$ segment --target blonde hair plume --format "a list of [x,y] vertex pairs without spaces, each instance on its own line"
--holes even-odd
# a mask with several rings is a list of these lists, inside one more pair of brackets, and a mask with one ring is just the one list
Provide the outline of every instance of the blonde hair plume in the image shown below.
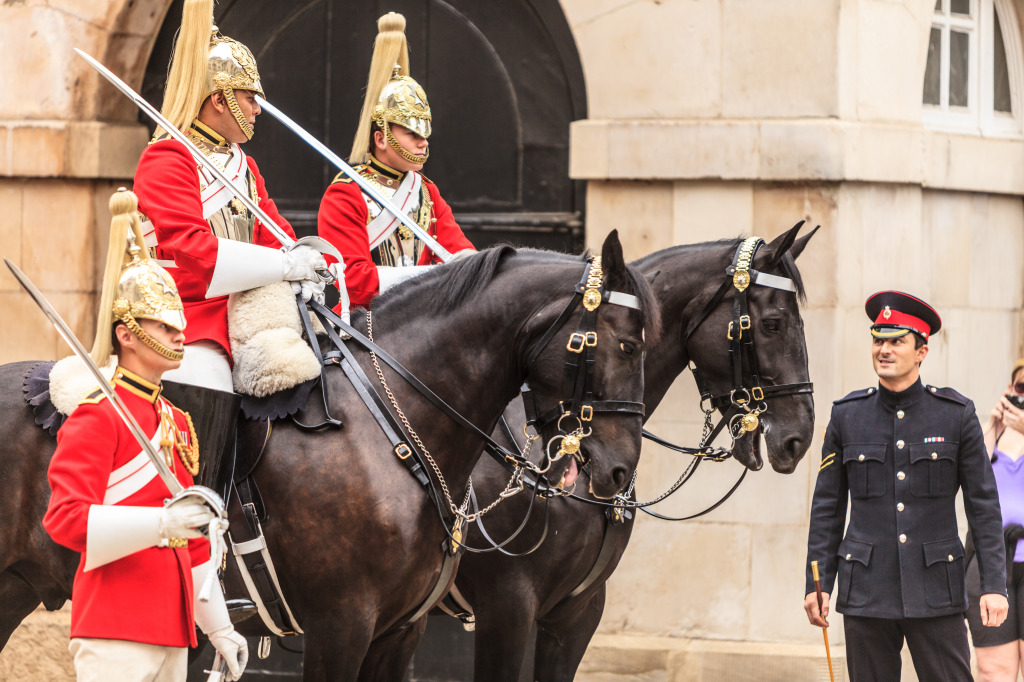
[[353,165],[365,162],[370,146],[370,135],[373,111],[385,86],[390,81],[396,65],[400,66],[400,75],[410,76],[408,50],[405,33],[406,21],[403,15],[393,12],[389,12],[378,19],[378,30],[370,66],[365,97],[351,151],[349,161]]
[[[182,23],[175,41],[165,89],[161,114],[178,129],[186,128],[198,116],[200,108],[209,94],[208,67],[210,45],[213,29],[213,0],[185,0],[182,15]],[[158,127],[155,134],[159,136],[163,131]]]
[[96,333],[90,355],[95,363],[102,368],[107,364],[112,353],[111,328],[113,321],[113,304],[122,270],[131,259],[129,248],[131,240],[140,248],[137,255],[141,261],[149,258],[137,210],[139,201],[134,193],[122,187],[111,196],[109,206],[112,216],[109,242],[97,316]]

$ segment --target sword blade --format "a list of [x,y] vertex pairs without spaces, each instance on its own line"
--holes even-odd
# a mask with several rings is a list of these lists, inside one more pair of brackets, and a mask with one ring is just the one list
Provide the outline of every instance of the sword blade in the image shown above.
[[261,223],[269,229],[274,236],[283,246],[292,247],[297,243],[306,244],[322,252],[333,256],[339,260],[343,260],[340,253],[333,245],[319,237],[307,237],[297,242],[281,228],[248,196],[248,192],[235,186],[221,169],[207,159],[189,138],[174,126],[154,107],[117,76],[95,59],[80,49],[74,48],[76,52],[95,70],[130,100],[150,118],[165,130],[171,137],[185,145],[196,162],[208,170],[230,190]]
[[257,94],[256,99],[260,106],[312,147],[355,182],[364,193],[390,213],[409,229],[434,253],[444,262],[448,262],[453,255],[439,243],[414,221],[378,191],[347,163],[325,145],[276,107]]
[[46,316],[62,338],[66,341],[73,351],[84,363],[99,384],[99,388],[109,400],[116,413],[125,424],[149,458],[172,495],[176,495],[184,489],[181,484],[171,471],[163,457],[156,451],[129,410],[93,361],[89,353],[83,346],[66,323],[38,289],[24,273],[8,259],[4,258],[4,262],[18,281]]

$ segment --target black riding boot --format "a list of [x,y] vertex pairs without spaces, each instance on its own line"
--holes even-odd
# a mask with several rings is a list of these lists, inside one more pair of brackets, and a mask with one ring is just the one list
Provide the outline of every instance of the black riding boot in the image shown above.
[[236,437],[241,398],[236,394],[169,381],[163,381],[164,395],[171,403],[190,414],[198,437],[200,452],[200,469],[195,479],[196,483],[212,489],[217,492],[226,500],[234,465]]

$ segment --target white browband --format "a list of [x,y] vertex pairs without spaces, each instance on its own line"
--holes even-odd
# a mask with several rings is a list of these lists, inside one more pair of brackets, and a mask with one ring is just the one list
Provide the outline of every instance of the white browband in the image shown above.
[[628,307],[636,310],[640,310],[639,302],[636,296],[616,291],[610,291],[605,302],[612,304]]
[[796,287],[794,283],[791,279],[761,272],[756,272],[753,281],[755,284],[792,292],[796,292]]

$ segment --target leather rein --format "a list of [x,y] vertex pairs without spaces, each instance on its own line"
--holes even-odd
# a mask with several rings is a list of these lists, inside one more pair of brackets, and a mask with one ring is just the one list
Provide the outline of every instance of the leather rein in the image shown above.
[[[390,442],[393,452],[425,490],[435,505],[448,538],[444,544],[452,555],[461,550],[476,552],[493,551],[512,541],[526,525],[525,518],[516,533],[501,543],[484,548],[471,548],[463,542],[462,522],[476,520],[483,512],[465,514],[470,495],[460,510],[451,504],[450,516],[428,471],[424,455],[405,427],[394,415],[358,363],[344,336],[388,365],[407,383],[457,424],[483,441],[485,451],[514,475],[499,501],[524,489],[525,471],[535,475],[529,486],[547,498],[563,492],[549,484],[542,470],[524,455],[504,447],[456,411],[393,357],[327,307],[313,299],[305,304],[297,294],[298,307],[305,331],[322,366],[336,364],[340,366]],[[597,332],[597,310],[602,303],[618,305],[639,310],[639,300],[633,295],[607,289],[604,284],[600,257],[590,257],[567,305],[528,354],[526,371],[580,305],[584,308],[578,328],[569,338],[563,383],[563,398],[555,408],[542,412],[537,410],[527,381],[522,389],[534,406],[532,423],[539,429],[558,419],[561,443],[559,455],[567,454],[580,459],[579,440],[589,434],[583,432],[584,425],[591,422],[595,413],[644,414],[643,402],[607,400],[594,400],[592,385],[596,360]],[[309,313],[310,309],[320,321],[334,349],[326,352],[320,350]],[[562,432],[561,421],[568,416],[574,417],[581,428],[571,433]],[[325,422],[314,426],[299,425],[307,430],[342,424],[328,413]],[[326,381],[322,380],[325,407],[328,403]],[[533,499],[526,516],[532,513]]]

